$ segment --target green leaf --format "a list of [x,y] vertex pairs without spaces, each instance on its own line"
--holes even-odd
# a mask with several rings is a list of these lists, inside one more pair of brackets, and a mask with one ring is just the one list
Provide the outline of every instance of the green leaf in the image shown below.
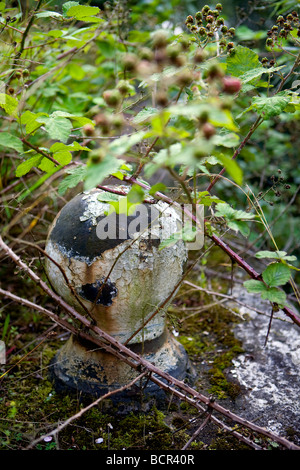
[[68,10],[72,7],[81,5],[78,3],[80,2],[72,1],[67,1],[69,2],[65,2],[62,6],[63,17],[64,15],[66,18]]
[[7,132],[1,132],[0,135],[0,146],[1,146],[13,149],[20,153],[24,152],[23,151],[23,145],[20,139],[16,136]]
[[58,194],[63,195],[66,191],[67,189],[75,187],[81,182],[84,180],[87,174],[88,167],[84,165],[80,165],[76,167],[68,170],[68,174],[60,184],[58,190]]
[[48,113],[37,113],[37,114],[30,112],[32,111],[26,110],[21,116],[20,121],[21,125],[25,125],[26,134],[30,134],[35,132],[38,128],[42,126],[42,122],[37,122],[37,118],[44,116],[48,117]]
[[60,18],[63,16],[60,13],[52,11],[42,11],[44,12],[35,13],[35,16],[38,18],[49,18],[47,17],[56,18]]
[[16,168],[16,172],[15,173],[17,177],[19,177],[23,176],[29,172],[33,167],[38,167],[43,157],[40,155],[37,154],[35,155],[23,162]]
[[235,147],[239,144],[240,138],[236,133],[231,132],[227,132],[217,135],[216,134],[213,138],[213,143],[218,146],[223,146],[227,148],[230,148]]
[[145,132],[141,131],[140,131],[129,136],[125,135],[111,142],[108,147],[109,148],[109,152],[116,156],[122,155],[132,148],[133,146],[142,141],[145,135]]
[[235,53],[227,57],[227,73],[236,77],[239,77],[247,72],[251,70],[256,69],[262,65],[259,60],[259,56],[252,50],[244,46],[238,45],[235,49]]
[[157,192],[162,192],[166,191],[166,187],[165,184],[161,183],[157,183],[153,185],[149,191],[149,194],[154,197]]
[[114,156],[108,153],[103,160],[98,164],[93,164],[88,167],[84,185],[84,190],[89,190],[93,188],[102,183],[102,181],[113,173],[117,171],[124,162],[123,160],[115,158]]
[[243,284],[246,288],[249,293],[259,293],[263,292],[268,289],[267,288],[263,282],[256,280],[247,280],[249,281],[245,281]]
[[53,158],[57,161],[63,166],[67,165],[68,164],[72,161],[72,155],[70,151],[64,150],[60,150],[58,151],[53,153]]
[[269,289],[268,289],[261,293],[261,295],[262,299],[271,301],[272,302],[278,304],[278,305],[283,307],[285,305],[286,301],[286,294],[282,291],[273,287]]
[[8,115],[15,117],[17,113],[18,104],[18,100],[15,98],[11,96],[4,93],[0,93],[0,108],[1,106]]
[[279,259],[289,261],[296,261],[298,257],[287,255],[288,254],[284,251],[274,251],[276,252],[268,251],[260,251],[255,254],[256,258],[260,259],[264,258]]
[[255,215],[244,211],[238,210],[233,209],[229,204],[225,203],[218,203],[216,206],[216,210],[215,215],[218,217],[224,217],[229,228],[237,232],[240,231],[245,238],[249,235],[250,231],[249,227],[245,221],[245,220],[249,220],[254,219]]
[[136,184],[134,184],[131,188],[127,196],[127,198],[130,203],[137,204],[143,202],[145,195],[143,188]]
[[276,116],[283,112],[286,107],[290,101],[291,97],[284,91],[270,97],[254,97],[250,108],[255,109],[261,117],[265,119],[269,119],[271,117]]
[[72,7],[67,10],[65,14],[69,17],[73,17],[79,21],[89,21],[91,20],[93,16],[97,15],[100,11],[101,10],[97,7],[81,5],[73,5]]
[[108,202],[115,201],[115,202],[119,201],[120,195],[112,193],[111,193],[108,191],[103,191],[97,198],[99,201],[104,202]]
[[40,117],[36,119],[37,121],[45,124],[45,130],[49,135],[51,139],[58,140],[63,142],[67,141],[70,135],[72,127],[72,123],[67,119],[63,117],[50,115],[52,116],[46,117]]
[[243,173],[236,161],[222,154],[218,154],[219,155],[216,155],[217,159],[222,163],[226,170],[236,183],[240,186],[243,184]]
[[144,122],[149,120],[155,116],[156,116],[159,111],[155,108],[150,107],[146,107],[136,115],[132,120],[134,124],[144,123]]
[[55,164],[49,159],[45,157],[43,157],[39,165],[38,164],[38,168],[46,173],[48,173],[54,169],[55,168]]
[[276,262],[271,264],[263,271],[262,275],[263,279],[265,282],[269,287],[273,287],[280,286],[286,284],[289,280],[291,275],[290,270],[288,266],[280,262]]
[[286,294],[278,288],[274,287],[270,287],[266,286],[263,282],[256,280],[248,280],[243,283],[249,293],[257,293],[261,294],[261,298],[277,304],[280,306],[284,306],[286,299]]

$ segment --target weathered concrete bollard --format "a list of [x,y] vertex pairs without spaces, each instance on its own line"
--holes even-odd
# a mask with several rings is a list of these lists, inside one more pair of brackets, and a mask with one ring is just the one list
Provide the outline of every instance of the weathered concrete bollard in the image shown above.
[[[186,377],[189,366],[187,354],[184,349],[167,330],[165,316],[169,301],[135,336],[131,337],[170,295],[176,286],[182,275],[184,263],[187,257],[187,251],[183,241],[179,240],[171,246],[159,249],[160,240],[177,231],[180,226],[180,218],[174,209],[162,202],[140,204],[134,215],[109,211],[111,207],[107,201],[113,196],[100,189],[78,195],[65,205],[55,219],[50,229],[46,246],[48,256],[61,266],[71,285],[97,325],[103,330],[122,343],[129,341],[127,346],[163,370],[182,380]],[[103,350],[98,350],[95,346],[87,345],[72,336],[58,352],[53,363],[52,370],[57,386],[97,395],[101,395],[125,385],[138,374],[133,368]],[[50,281],[57,293],[80,312],[85,311],[72,292],[59,268],[51,260],[46,259],[46,270]],[[159,393],[158,387],[149,381],[144,393],[151,395]]]

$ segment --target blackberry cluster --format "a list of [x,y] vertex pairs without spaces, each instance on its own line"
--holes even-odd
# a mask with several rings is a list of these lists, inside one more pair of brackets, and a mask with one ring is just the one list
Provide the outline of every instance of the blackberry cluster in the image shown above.
[[209,41],[211,39],[215,37],[216,32],[220,32],[222,36],[219,42],[220,47],[225,50],[231,53],[234,46],[231,40],[235,33],[235,28],[228,28],[225,24],[224,18],[221,15],[222,10],[222,6],[219,2],[213,11],[207,4],[201,10],[196,13],[194,17],[192,15],[188,15],[185,22],[186,27],[194,34],[199,37],[201,41],[205,40]]
[[274,26],[266,33],[268,37],[265,44],[269,47],[274,47],[277,42],[282,38],[287,39],[290,33],[296,29],[297,31],[297,36],[300,37],[300,26],[298,14],[296,11],[291,12],[286,17],[279,15]]

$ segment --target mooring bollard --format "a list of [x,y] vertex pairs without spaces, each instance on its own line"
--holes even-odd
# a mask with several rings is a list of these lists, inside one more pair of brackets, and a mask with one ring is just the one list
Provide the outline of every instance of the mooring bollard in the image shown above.
[[[121,201],[126,201],[125,197],[119,199],[117,210],[112,211],[109,202],[117,202],[117,195],[96,189],[76,196],[62,208],[50,228],[45,250],[49,256],[46,260],[46,271],[53,288],[67,302],[83,314],[87,310],[98,327],[164,371],[182,380],[186,377],[189,367],[188,357],[183,347],[166,328],[166,310],[175,292],[182,275],[187,252],[184,242],[180,239],[175,243],[160,250],[160,242],[179,230],[181,224],[180,215],[165,202],[142,203],[135,208],[135,213],[120,212]],[[57,353],[52,365],[52,371],[57,387],[71,389],[100,396],[125,385],[139,374],[134,369],[111,354],[85,343],[72,335]],[[144,391],[146,395],[158,395],[158,387],[150,381]],[[152,320],[146,322],[156,312]],[[63,269],[63,275],[57,264]],[[124,190],[129,188],[117,187]]]

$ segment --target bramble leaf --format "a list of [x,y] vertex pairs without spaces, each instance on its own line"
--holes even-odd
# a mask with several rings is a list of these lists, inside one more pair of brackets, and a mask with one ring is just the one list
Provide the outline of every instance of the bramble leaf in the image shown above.
[[16,171],[15,173],[17,177],[21,177],[28,173],[33,167],[38,167],[43,157],[40,155],[36,154],[20,164],[16,169]]
[[1,146],[13,149],[20,153],[23,152],[23,145],[20,139],[14,135],[10,133],[5,131],[0,133],[0,146]]
[[271,264],[263,271],[262,275],[263,279],[265,282],[269,287],[273,287],[280,286],[286,284],[289,280],[291,275],[290,270],[288,266],[280,262],[276,262]]

